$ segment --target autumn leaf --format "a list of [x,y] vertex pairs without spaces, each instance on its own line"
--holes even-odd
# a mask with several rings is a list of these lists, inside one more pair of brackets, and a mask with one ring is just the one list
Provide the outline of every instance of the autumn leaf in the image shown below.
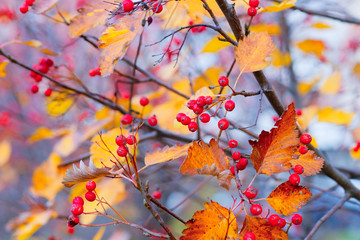
[[156,151],[149,153],[148,152],[145,156],[145,165],[148,166],[156,164],[174,160],[186,155],[189,148],[190,144],[185,144],[187,145],[176,145],[171,147],[167,146]]
[[341,73],[338,71],[336,71],[331,74],[331,75],[321,87],[318,91],[322,94],[335,94],[339,92],[341,85]]
[[291,63],[291,58],[289,53],[287,52],[284,53],[282,52],[278,49],[276,49],[272,57],[272,65],[276,67],[286,67],[290,65]]
[[322,122],[326,122],[341,125],[348,125],[352,122],[352,118],[355,116],[355,113],[351,112],[345,112],[341,110],[337,109],[334,109],[330,107],[327,107],[318,111],[318,121]]
[[[232,46],[232,44],[228,42],[224,41],[220,41],[219,38],[222,35],[217,35],[210,39],[211,40],[206,43],[202,51],[204,53],[216,53],[223,49],[227,47]],[[227,34],[229,35],[232,37],[234,37],[230,35],[232,34]]]
[[249,142],[253,149],[250,159],[253,163],[254,167],[258,174],[264,174],[269,175],[286,171],[290,169],[291,165],[290,161],[294,152],[295,152],[299,143],[298,132],[296,129],[296,116],[294,104],[292,103],[275,124],[275,126],[270,132],[262,131],[257,141],[250,140]]
[[120,19],[119,24],[108,27],[106,31],[102,35],[99,40],[100,43],[99,48],[101,51],[100,67],[102,76],[106,76],[110,75],[113,71],[115,63],[124,56],[131,42],[135,37],[143,28],[141,24],[144,14],[141,12],[135,12],[130,15],[126,15]]
[[292,166],[293,167],[297,165],[302,165],[304,169],[302,176],[308,176],[315,175],[320,172],[323,166],[324,161],[325,160],[315,154],[314,151],[310,150],[305,154],[294,154],[290,162]]
[[6,68],[6,66],[10,63],[7,61],[2,61],[0,64],[0,77],[5,77],[7,75]]
[[48,55],[57,56],[57,54],[53,52],[48,49],[44,48],[41,48],[43,44],[40,41],[36,40],[23,41],[21,40],[14,40],[7,42],[0,45],[0,49],[1,48],[8,45],[13,44],[21,44],[29,46],[42,52]]
[[46,109],[48,114],[52,116],[58,117],[64,114],[70,109],[74,102],[74,98],[69,93],[65,93],[53,92],[53,93],[50,97],[46,98]]
[[97,232],[92,239],[93,240],[101,240],[103,236],[106,229],[105,227],[101,227]]
[[35,132],[29,137],[27,141],[30,143],[32,143],[43,140],[48,139],[49,139],[65,135],[70,132],[69,129],[63,128],[64,129],[52,130],[51,129],[44,127],[38,127]]
[[311,27],[319,29],[326,29],[331,28],[331,26],[327,24],[320,22],[315,22],[317,23],[313,23],[311,26]]
[[308,39],[297,43],[297,47],[306,53],[311,53],[315,54],[319,58],[323,56],[323,51],[327,50],[326,49],[326,47],[323,41],[319,40],[316,40]]
[[232,176],[229,170],[229,162],[228,158],[224,153],[223,149],[219,146],[215,139],[211,139],[209,145],[206,144],[201,140],[197,142],[193,141],[188,150],[188,154],[184,162],[180,168],[180,173],[184,174],[197,175],[195,174],[204,175],[211,175],[217,177],[221,186],[227,189],[231,188],[230,187],[230,181]]
[[4,140],[0,142],[0,167],[4,166],[9,160],[11,155],[12,150],[10,141]]
[[267,32],[257,32],[245,37],[243,41],[240,40],[237,47],[235,47],[235,55],[237,63],[242,73],[258,71],[263,69],[269,66],[271,62],[266,60],[272,54],[275,49],[273,42],[270,36]]
[[286,232],[277,226],[271,226],[265,218],[254,217],[249,215],[246,215],[245,220],[238,239],[243,239],[244,235],[248,232],[253,232],[256,237],[256,239],[267,240],[287,240],[288,236]]
[[353,73],[357,75],[359,78],[360,76],[360,62],[358,62],[358,64],[357,62],[353,68]]
[[249,30],[252,32],[266,32],[271,35],[280,35],[281,33],[281,27],[277,24],[273,23],[269,24],[265,24],[261,23],[262,24],[251,25]]
[[207,239],[237,239],[237,228],[236,219],[234,215],[230,210],[225,208],[216,202],[212,202],[210,203],[204,203],[205,210],[199,210],[195,212],[191,220],[188,221],[184,224],[188,227],[182,231],[183,235],[180,238],[180,240]]
[[275,189],[274,189],[266,199],[269,204],[278,214],[282,214],[286,216],[290,215],[296,212],[309,200],[312,195],[310,191],[305,187],[293,185],[288,181],[281,184]]
[[298,83],[298,90],[300,94],[304,95],[310,91],[313,87],[313,86],[321,79],[317,77],[315,78],[310,82],[302,82]]
[[285,0],[280,3],[274,3],[274,5],[263,8],[260,9],[259,12],[277,12],[282,11],[284,10],[292,7],[295,6],[296,0]]
[[[209,68],[202,74],[193,80],[193,90],[196,96],[197,92],[207,94],[202,96],[213,96],[213,95],[218,93],[218,89],[209,90],[209,86],[214,86],[218,85],[218,81],[219,77],[224,72],[224,68],[222,67],[214,66],[216,67],[211,67]],[[189,79],[186,80],[189,81]],[[208,89],[203,89],[206,88]]]

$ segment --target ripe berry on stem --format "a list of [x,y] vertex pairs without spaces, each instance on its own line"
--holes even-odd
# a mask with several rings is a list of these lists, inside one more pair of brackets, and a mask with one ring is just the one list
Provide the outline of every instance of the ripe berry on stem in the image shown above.
[[241,153],[237,151],[235,151],[234,153],[233,151],[232,158],[235,160],[239,160],[241,157]]
[[302,134],[300,137],[300,141],[301,143],[306,145],[311,143],[312,139],[311,135],[307,134]]
[[149,104],[149,99],[146,97],[142,97],[140,100],[140,104],[141,106],[145,106]]
[[19,11],[23,14],[27,13],[28,11],[28,5],[25,3],[23,4],[19,7]]
[[252,7],[251,7],[249,8],[248,9],[248,15],[252,17],[256,15],[257,13],[257,12],[256,8]]
[[84,201],[82,197],[78,196],[73,199],[73,204],[78,204],[83,205],[84,203]]
[[251,232],[248,232],[244,234],[243,239],[244,240],[256,240],[256,238],[255,234]]
[[125,136],[122,135],[118,135],[115,140],[116,144],[119,146],[124,146],[126,143],[127,142]]
[[81,215],[83,212],[83,205],[77,204],[73,204],[71,208],[71,210],[72,214],[77,215]]
[[303,219],[301,215],[300,214],[297,214],[293,215],[292,219],[292,223],[295,225],[300,225],[302,223]]
[[233,111],[233,110],[235,107],[235,102],[231,100],[227,100],[229,101],[226,101],[225,105],[225,109],[228,111]]
[[123,8],[124,12],[131,12],[133,10],[134,6],[134,5],[133,1],[129,0],[124,0],[122,3]]
[[26,5],[31,6],[32,6],[35,1],[36,0],[26,0],[25,3]]
[[210,121],[210,115],[208,113],[205,113],[201,114],[199,118],[201,122],[206,123]]
[[262,209],[261,205],[257,204],[253,204],[250,209],[251,214],[256,215],[260,215],[262,213]]
[[88,191],[85,195],[86,200],[87,200],[91,202],[92,202],[96,200],[96,196],[94,192],[90,191]]
[[305,146],[300,146],[299,151],[300,154],[306,154],[308,152],[308,148]]
[[34,95],[35,94],[39,91],[39,87],[37,85],[33,85],[32,87],[31,85],[31,91]]
[[202,107],[197,104],[196,103],[193,107],[193,109],[192,109],[195,114],[201,114],[203,111],[203,107]]
[[248,187],[244,192],[245,196],[249,199],[252,199],[256,197],[257,195],[257,189],[254,187]]
[[90,181],[86,183],[86,188],[88,191],[92,191],[96,189],[96,183],[94,181]]
[[157,124],[157,120],[155,116],[153,116],[149,118],[148,121],[149,125],[154,126],[158,125]]
[[162,193],[159,191],[157,190],[152,193],[152,197],[156,199],[160,199],[162,197]]
[[259,4],[259,0],[249,0],[249,3],[250,7],[256,8],[256,6],[257,8]]
[[159,3],[154,4],[152,8],[152,9],[154,13],[158,13],[162,12],[163,8],[163,5],[162,7],[161,2],[157,2]]
[[225,130],[229,127],[229,123],[227,119],[221,119],[220,121],[219,119],[218,125],[219,129],[224,130]]
[[281,218],[279,218],[278,222],[278,226],[281,228],[285,227],[286,223],[285,219]]
[[129,135],[126,139],[127,144],[132,145],[135,143],[136,143],[136,137],[133,135]]
[[176,120],[179,122],[181,122],[182,117],[183,117],[187,116],[183,113],[178,113],[176,117]]
[[131,123],[132,121],[133,120],[131,115],[130,114],[126,114],[122,116],[121,119],[121,123],[125,125],[127,125]]
[[119,146],[119,149],[118,147],[117,152],[118,156],[123,157],[125,157],[128,153],[128,151],[125,146]]
[[229,140],[229,147],[232,148],[236,148],[238,146],[238,142],[234,139],[230,139],[232,140]]
[[280,217],[276,214],[273,214],[269,216],[268,220],[270,225],[273,226],[278,226]]
[[201,107],[204,107],[206,105],[205,100],[205,96],[199,96],[197,100],[196,101],[197,105]]
[[75,225],[79,223],[79,217],[77,215],[73,215],[73,214],[69,216],[68,221],[72,226],[74,224]]
[[218,80],[219,85],[223,87],[227,86],[229,83],[229,79],[227,77],[223,76],[221,76]]
[[302,174],[304,171],[304,169],[302,165],[297,165],[293,168],[294,172],[294,173],[298,174]]
[[240,158],[236,165],[237,169],[239,170],[243,170],[247,167],[248,163],[248,159],[244,158]]
[[294,186],[298,186],[300,182],[300,178],[298,174],[291,174],[289,178],[289,182]]
[[73,234],[75,231],[76,230],[72,227],[69,227],[67,230],[68,234]]
[[47,97],[51,96],[52,92],[52,89],[48,88],[50,89],[47,89],[44,93],[45,96]]
[[205,99],[205,103],[208,105],[212,104],[213,100],[211,96],[207,96]]
[[189,131],[194,132],[198,129],[198,124],[195,122],[190,122],[188,126]]
[[191,121],[190,117],[189,117],[185,115],[186,116],[182,117],[181,122],[183,125],[188,125]]

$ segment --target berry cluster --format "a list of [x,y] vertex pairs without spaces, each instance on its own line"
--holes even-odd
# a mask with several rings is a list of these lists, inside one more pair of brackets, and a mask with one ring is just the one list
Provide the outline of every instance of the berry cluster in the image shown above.
[[115,140],[115,141],[118,146],[117,152],[118,156],[123,157],[125,157],[128,153],[128,149],[126,145],[134,145],[137,141],[136,137],[134,135],[130,135],[127,137],[126,137],[123,135],[118,135]]
[[[235,174],[235,166],[237,171],[238,172],[243,170],[247,167],[248,163],[248,159],[244,158],[241,157],[241,153],[237,151],[235,151],[234,153],[233,151],[232,157],[235,163],[236,164],[230,167],[230,171],[234,176]],[[229,147],[232,143],[232,140],[229,141]],[[236,144],[237,146],[237,141]],[[234,139],[233,141],[235,141]]]
[[300,143],[305,145],[300,146],[299,149],[299,153],[301,154],[305,154],[309,151],[308,150],[307,146],[304,146],[311,143],[312,139],[311,135],[307,134],[302,134],[300,137]]
[[300,176],[298,176],[304,172],[304,170],[303,166],[299,165],[296,165],[293,169],[294,172],[295,173],[290,175],[289,180],[290,184],[292,184],[294,186],[298,186],[300,182]]
[[25,2],[19,7],[19,11],[23,14],[27,13],[29,9],[29,5],[31,7],[35,1],[36,0],[25,0]]
[[100,67],[96,67],[98,68],[91,69],[88,74],[89,74],[90,77],[101,76]]
[[[42,72],[40,73],[46,74],[49,70],[54,64],[53,60],[49,58],[40,58],[38,62],[38,64],[35,64],[31,67],[37,71]],[[30,73],[30,77],[37,83],[41,82],[42,80],[42,76],[32,71]],[[37,84],[35,84],[31,86],[31,91],[34,95],[35,94],[39,91],[39,88]],[[52,94],[52,89],[48,88],[44,93],[45,96],[48,97]]]
[[257,8],[259,4],[259,0],[249,0],[249,7],[247,12],[249,16],[253,17],[254,16],[257,14]]

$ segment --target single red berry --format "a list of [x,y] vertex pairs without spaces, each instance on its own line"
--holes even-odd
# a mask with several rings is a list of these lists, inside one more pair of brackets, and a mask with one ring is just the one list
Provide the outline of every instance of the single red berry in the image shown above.
[[256,197],[257,195],[257,189],[254,187],[250,187],[246,189],[244,193],[245,195],[248,199],[252,199]]
[[307,145],[305,144],[310,144],[312,140],[312,139],[311,135],[307,134],[302,134],[300,137],[300,141],[301,143]]
[[[234,175],[235,175],[235,166],[231,166],[230,168],[230,172]],[[238,169],[237,168],[237,170],[238,170]]]
[[181,122],[183,125],[188,125],[191,121],[190,117],[189,117],[185,115],[186,116],[182,117]]
[[37,75],[38,74],[32,71],[30,71],[30,77],[34,79],[35,79]]
[[229,123],[227,119],[221,119],[220,121],[219,119],[218,125],[219,129],[224,130],[225,130],[229,127]]
[[124,146],[126,143],[127,142],[125,136],[122,135],[118,135],[115,140],[116,144],[119,146]]
[[293,168],[294,172],[294,173],[298,174],[302,174],[304,171],[304,167],[301,165],[297,165]]
[[240,158],[239,161],[238,161],[236,166],[238,170],[243,170],[247,167],[248,163],[248,159],[244,158]]
[[86,189],[89,191],[94,191],[96,188],[96,183],[94,181],[90,181],[86,183]]
[[269,216],[268,220],[270,225],[273,226],[278,226],[280,217],[276,214],[273,214]]
[[299,214],[294,214],[292,218],[292,223],[295,225],[300,225],[302,223],[303,219],[301,215]]
[[298,186],[300,182],[300,178],[298,174],[291,174],[289,178],[289,182],[294,186]]
[[211,96],[207,96],[205,99],[205,103],[208,105],[212,104],[213,100]]
[[140,104],[141,106],[145,106],[149,104],[149,99],[146,97],[142,97],[140,100]]
[[198,129],[198,124],[195,122],[190,122],[188,125],[188,127],[189,131],[194,132]]
[[73,204],[71,208],[71,210],[72,214],[77,215],[81,215],[83,212],[83,205],[77,204]]
[[46,74],[48,72],[49,68],[46,64],[45,65],[41,65],[40,69],[39,67],[39,72]]
[[257,204],[253,204],[250,209],[251,214],[256,215],[260,215],[262,213],[262,209],[261,205]]
[[128,153],[128,151],[125,146],[119,146],[117,150],[117,152],[118,156],[123,157],[125,157]]
[[78,204],[83,205],[84,203],[84,201],[82,197],[78,196],[74,198],[72,203],[74,204]]
[[248,15],[252,17],[256,15],[257,13],[257,12],[256,8],[252,7],[251,7],[249,8],[248,9]]
[[300,146],[299,151],[300,154],[306,154],[308,152],[308,148],[305,146]]
[[133,119],[131,115],[130,114],[126,114],[121,117],[121,122],[123,125],[127,125],[131,123]]
[[88,191],[85,195],[85,197],[87,201],[91,202],[95,201],[96,197],[95,193],[91,191]]
[[134,6],[134,5],[133,1],[129,0],[124,0],[122,3],[123,8],[124,12],[131,12],[133,10]]
[[157,2],[159,3],[154,4],[152,8],[152,9],[154,13],[158,13],[162,12],[163,8],[163,5],[162,7],[161,2]]
[[53,60],[49,58],[46,59],[46,64],[48,67],[52,67],[54,64]]
[[36,81],[34,82],[41,82],[42,78],[42,76],[37,74],[34,80]]
[[256,240],[255,234],[251,232],[248,232],[244,234],[243,239],[244,240]]
[[69,227],[67,230],[68,234],[74,234],[75,230],[75,228]]
[[223,87],[227,86],[229,83],[229,79],[227,77],[223,76],[221,76],[218,81],[219,85]]
[[129,135],[126,139],[127,144],[132,145],[136,143],[136,141],[137,141],[135,136],[133,135]]
[[210,115],[208,113],[205,113],[201,114],[199,118],[201,122],[206,123],[210,121]]
[[39,87],[37,85],[33,85],[32,87],[31,85],[31,91],[34,95],[35,94],[39,91]]
[[96,69],[93,69],[89,70],[89,74],[88,72],[89,76],[93,77],[97,75],[97,73]]
[[77,215],[73,215],[73,214],[69,216],[68,221],[69,223],[70,221],[71,225],[75,225],[74,226],[78,224],[79,222],[79,217]]
[[236,148],[238,146],[238,142],[234,139],[230,139],[232,140],[229,140],[229,147],[232,148]]
[[36,0],[26,0],[25,3],[26,5],[31,6],[32,6],[35,1]]
[[281,228],[285,227],[286,223],[285,219],[281,218],[279,218],[278,222],[278,226]]
[[256,6],[257,8],[259,4],[259,0],[249,0],[249,3],[250,7],[256,8]]
[[48,88],[44,93],[45,96],[47,97],[51,96],[52,92],[52,89]]
[[187,115],[183,113],[178,113],[176,117],[176,120],[179,122],[181,122],[182,117],[185,117]]
[[153,21],[153,19],[150,15],[147,19],[148,25],[150,25]]
[[233,110],[235,107],[235,102],[231,100],[227,100],[229,101],[226,101],[225,105],[225,109],[228,111],[233,111]]
[[41,65],[46,65],[46,58],[39,58],[38,63]]
[[202,113],[203,111],[203,107],[202,107],[197,104],[196,103],[193,107],[193,109],[192,109],[194,113],[198,115]]
[[197,100],[196,101],[197,105],[201,107],[204,107],[206,104],[205,100],[205,96],[199,96]]
[[157,190],[152,193],[152,197],[156,199],[160,199],[162,197],[162,193],[159,191]]
[[20,12],[23,14],[27,13],[28,11],[28,5],[25,3],[23,4],[19,7]]
[[278,116],[273,116],[272,118],[274,122],[276,122],[281,118]]
[[149,118],[148,121],[149,125],[154,126],[158,125],[157,124],[157,118],[154,116],[153,116]]
[[239,160],[241,157],[241,153],[237,151],[235,151],[234,153],[233,151],[232,158],[235,160]]
[[300,116],[302,115],[302,109],[297,109],[296,112],[297,115]]
[[189,100],[187,103],[187,107],[192,110],[193,110],[194,105],[196,104],[196,100]]

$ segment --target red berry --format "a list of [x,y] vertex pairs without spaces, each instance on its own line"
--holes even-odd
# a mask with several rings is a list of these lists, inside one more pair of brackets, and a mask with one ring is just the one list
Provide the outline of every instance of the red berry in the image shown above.
[[230,100],[226,101],[225,105],[225,109],[228,111],[232,111],[235,107],[235,105],[234,101]]
[[49,58],[46,59],[46,64],[48,67],[52,67],[54,64],[53,60]]
[[94,181],[90,181],[86,183],[86,188],[88,191],[92,191],[96,189],[96,183]]
[[302,115],[302,109],[297,109],[296,112],[297,115],[300,116]]
[[125,136],[121,135],[118,135],[115,140],[115,141],[118,146],[122,146],[126,144],[127,141],[126,140]]
[[128,153],[128,152],[125,146],[119,146],[119,149],[118,147],[117,152],[118,156],[123,157],[125,157]]
[[219,119],[218,125],[219,129],[224,130],[225,130],[229,127],[229,123],[227,119],[221,119],[220,121]]
[[249,3],[250,7],[256,8],[256,6],[257,8],[259,4],[259,0],[249,0]]
[[83,205],[77,204],[73,204],[71,208],[71,210],[72,214],[77,215],[81,215],[83,212]]
[[301,143],[307,145],[305,144],[310,144],[312,140],[312,139],[311,135],[307,134],[302,134],[300,137],[300,141]]
[[199,96],[197,100],[196,101],[197,105],[201,107],[204,107],[206,104],[205,100],[205,96]]
[[[234,175],[235,175],[235,166],[231,166],[230,168],[230,172]],[[237,170],[238,170],[238,169],[237,168]]]
[[31,85],[31,91],[34,95],[35,94],[39,91],[39,87],[37,85],[33,85],[32,87]]
[[129,135],[126,139],[127,144],[132,145],[135,143],[136,143],[136,137],[133,135]]
[[180,122],[181,122],[182,117],[183,117],[187,116],[183,113],[178,113],[176,117],[177,121]]
[[196,103],[193,107],[193,109],[192,109],[194,113],[198,115],[202,113],[203,111],[203,107],[202,107],[197,104]]
[[232,158],[235,160],[239,160],[241,157],[241,153],[237,151],[235,151],[234,153],[233,151]]
[[229,141],[229,147],[232,148],[236,148],[238,146],[238,142],[236,140],[232,139]]
[[26,5],[31,6],[32,6],[35,1],[36,0],[26,0],[25,3]]
[[42,76],[37,74],[34,80],[37,82],[41,82],[42,78]]
[[67,230],[68,234],[74,234],[75,230],[73,227],[69,227]]
[[89,76],[93,77],[97,75],[97,73],[96,69],[92,69],[90,70],[89,71]]
[[289,178],[289,182],[294,186],[298,186],[300,182],[300,178],[298,174],[291,174]]
[[91,191],[88,191],[85,195],[86,200],[90,201],[91,202],[95,201],[96,197],[95,193]]
[[256,215],[260,215],[262,213],[262,209],[261,205],[257,204],[253,204],[250,209],[251,214]]
[[25,3],[21,5],[19,9],[22,14],[24,14],[28,12],[28,5]]
[[223,87],[227,86],[229,83],[229,79],[227,77],[223,76],[221,76],[218,81],[219,85]]
[[47,89],[44,93],[45,96],[47,97],[51,96],[52,92],[52,89],[48,88],[50,89]]
[[41,65],[41,66],[38,71],[45,74],[48,72],[49,68],[47,65]]
[[157,190],[152,193],[152,197],[156,199],[160,199],[162,197],[162,193],[159,191]]
[[189,131],[194,132],[198,129],[198,124],[195,122],[190,122],[188,126]]
[[302,174],[304,171],[304,169],[302,165],[297,165],[293,168],[294,172],[294,173],[298,174]]
[[285,227],[286,223],[286,222],[283,218],[279,218],[278,222],[278,226],[281,228]]
[[78,204],[83,205],[84,203],[84,201],[82,197],[78,196],[73,199],[73,204]]
[[149,104],[149,99],[146,97],[142,97],[140,100],[140,104],[141,106],[145,106]]
[[300,146],[299,151],[300,154],[306,154],[308,152],[308,148],[305,146]]
[[72,215],[74,214],[70,215],[68,219],[68,223],[69,223],[74,226],[78,224],[79,222],[79,217],[76,215]]
[[294,214],[292,218],[292,223],[295,225],[300,225],[302,223],[303,219],[301,215],[299,214]]
[[188,125],[191,121],[190,117],[189,117],[185,115],[186,116],[182,117],[181,122],[183,125]]
[[133,10],[134,6],[134,5],[133,1],[129,0],[124,0],[122,3],[123,8],[124,12],[131,12]]
[[252,199],[256,197],[257,195],[257,189],[254,187],[250,187],[246,189],[244,193],[245,195],[248,199]]
[[247,167],[248,163],[248,159],[244,158],[240,158],[236,165],[237,169],[239,170],[243,170]]
[[255,234],[251,232],[248,232],[244,234],[243,239],[244,240],[256,240]]
[[280,217],[276,214],[273,214],[269,216],[268,220],[270,225],[273,226],[278,226]]
[[189,100],[187,103],[187,107],[192,110],[193,110],[193,108],[196,103],[196,101],[194,100]]
[[38,63],[41,65],[46,65],[46,58],[39,58]]
[[131,115],[130,114],[126,114],[121,117],[121,122],[123,125],[127,125],[131,123],[132,121],[133,120]]
[[281,118],[278,116],[273,116],[273,121],[276,122]]
[[162,12],[163,8],[163,5],[162,7],[161,2],[157,2],[159,3],[154,4],[152,8],[152,9],[154,13],[158,13]]
[[256,8],[252,7],[251,7],[249,8],[248,9],[248,15],[252,17],[256,15],[257,13],[257,12]]
[[155,116],[153,116],[149,118],[148,121],[149,125],[154,126],[158,125],[157,124],[157,120]]
[[206,123],[210,121],[210,115],[208,113],[205,113],[201,114],[199,118],[201,122]]
[[211,96],[207,96],[205,99],[205,103],[208,105],[212,104],[213,100]]

